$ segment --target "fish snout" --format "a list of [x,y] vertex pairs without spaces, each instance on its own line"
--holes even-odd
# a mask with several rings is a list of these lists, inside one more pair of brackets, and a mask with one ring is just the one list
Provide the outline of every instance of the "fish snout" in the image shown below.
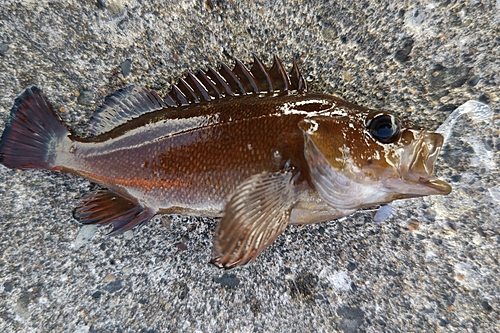
[[443,136],[441,134],[423,131],[419,137],[410,148],[407,158],[408,164],[402,162],[403,170],[403,179],[414,182],[427,187],[428,193],[426,194],[440,194],[445,195],[451,192],[451,186],[445,182],[436,178],[433,174],[436,160],[441,150],[444,140]]
[[412,164],[409,170],[414,173],[428,176],[432,175],[434,169],[434,165],[442,146],[444,140],[442,134],[424,132],[421,138],[417,143],[417,148],[415,152],[415,156]]

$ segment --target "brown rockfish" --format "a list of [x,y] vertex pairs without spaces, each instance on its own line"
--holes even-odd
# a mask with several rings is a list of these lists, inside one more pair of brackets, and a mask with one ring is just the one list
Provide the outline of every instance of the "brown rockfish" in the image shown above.
[[43,169],[78,174],[107,188],[85,195],[73,215],[83,224],[109,224],[113,226],[112,234],[120,233],[147,222],[155,215],[175,213],[189,215],[222,217],[215,232],[212,263],[220,267],[229,268],[252,261],[283,232],[288,224],[303,224],[320,222],[345,216],[360,208],[386,203],[398,199],[449,193],[452,187],[433,176],[434,163],[443,144],[443,137],[407,123],[391,113],[361,107],[331,96],[306,92],[306,83],[294,61],[290,75],[276,56],[273,65],[269,70],[258,57],[249,71],[238,59],[233,70],[223,63],[218,71],[211,68],[188,74],[162,99],[156,93],[140,87],[128,87],[106,98],[104,105],[91,117],[88,138],[75,135],[64,124],[38,88],[30,87],[16,100],[0,143],[0,162],[8,168]]

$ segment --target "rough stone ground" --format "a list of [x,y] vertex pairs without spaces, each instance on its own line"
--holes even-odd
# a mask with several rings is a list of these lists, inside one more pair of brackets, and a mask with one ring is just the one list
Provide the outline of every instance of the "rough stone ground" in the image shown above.
[[302,227],[291,227],[251,266],[223,272],[208,264],[216,220],[176,216],[157,218],[139,231],[108,239],[101,228],[93,239],[86,242],[71,214],[80,197],[95,185],[79,177],[41,171],[13,171],[0,166],[0,331],[6,332],[369,332],[500,332],[499,226],[500,74],[500,1],[486,1],[362,1],[134,1],[130,0],[18,1],[2,0],[0,14],[0,130],[4,127],[14,100],[27,86],[36,85],[42,89],[67,123],[81,134],[90,115],[111,92],[132,83],[156,89],[162,96],[185,71],[232,61],[233,55],[249,64],[252,53],[261,56],[269,65],[275,53],[288,65],[297,58],[312,91],[334,94],[361,105],[389,109],[435,130],[456,107],[471,99],[489,105],[494,115],[482,123],[461,117],[438,163],[437,173],[455,187],[449,196],[394,202],[392,216],[380,224],[373,221],[374,212],[361,212],[340,221]]

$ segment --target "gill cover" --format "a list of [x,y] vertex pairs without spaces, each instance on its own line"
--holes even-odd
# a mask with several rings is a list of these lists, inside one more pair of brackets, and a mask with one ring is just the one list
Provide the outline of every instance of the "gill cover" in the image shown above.
[[350,155],[350,149],[345,143],[341,132],[339,126],[343,125],[341,120],[338,124],[333,118],[324,116],[318,116],[303,119],[298,126],[303,130],[304,136],[304,154],[310,169],[310,173],[311,181],[323,200],[330,206],[340,209],[356,209],[363,206],[387,201],[387,193],[384,193],[384,189],[380,189],[366,184],[360,179],[353,174],[349,167],[352,162]]

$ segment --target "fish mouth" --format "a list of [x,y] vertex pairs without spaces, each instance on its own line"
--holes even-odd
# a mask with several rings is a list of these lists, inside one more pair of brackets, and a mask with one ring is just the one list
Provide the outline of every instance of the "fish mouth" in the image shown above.
[[[415,141],[410,146],[406,147],[401,157],[401,163],[400,165],[401,179],[406,185],[398,184],[403,187],[397,190],[405,197],[415,197],[427,195],[448,195],[451,191],[451,186],[433,175],[435,162],[441,150],[444,140],[443,135],[436,133],[431,133],[423,131]],[[397,189],[396,184],[392,184],[393,188]]]

